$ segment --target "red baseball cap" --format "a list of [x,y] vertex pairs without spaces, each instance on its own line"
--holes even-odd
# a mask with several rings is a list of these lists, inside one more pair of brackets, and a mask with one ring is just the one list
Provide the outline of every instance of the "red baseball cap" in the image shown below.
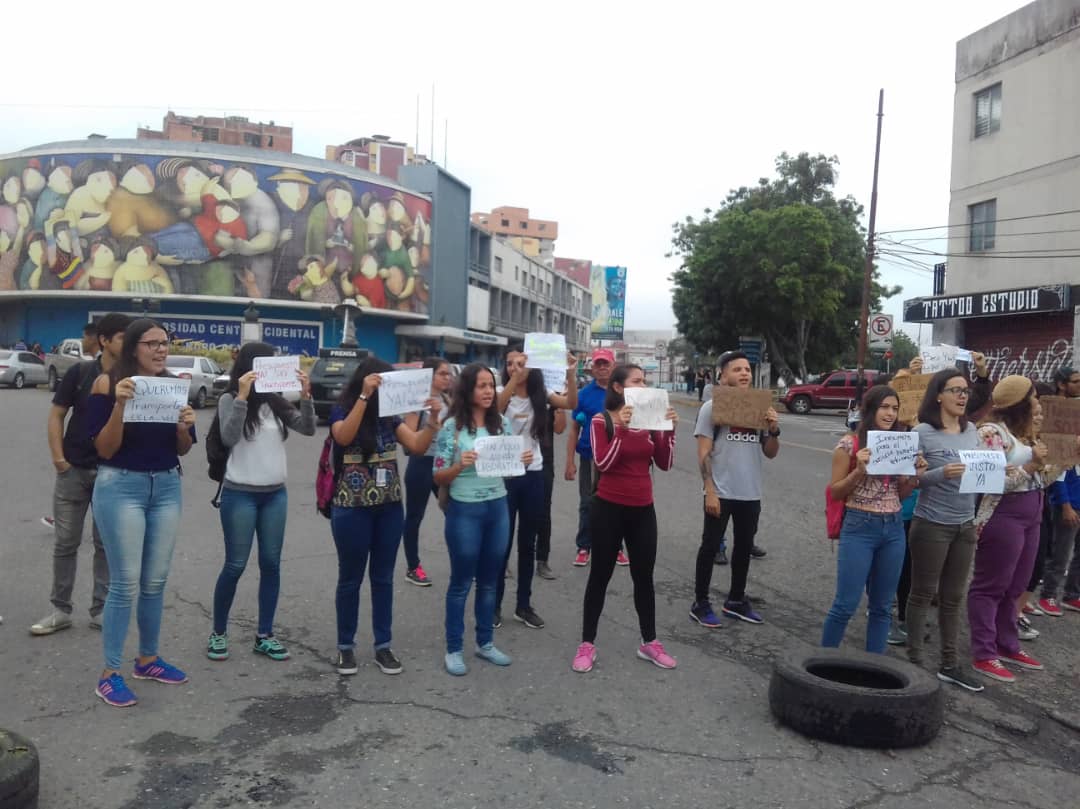
[[615,358],[613,353],[610,349],[604,348],[599,348],[594,350],[591,357],[592,362],[601,361],[605,361],[611,364],[615,364]]

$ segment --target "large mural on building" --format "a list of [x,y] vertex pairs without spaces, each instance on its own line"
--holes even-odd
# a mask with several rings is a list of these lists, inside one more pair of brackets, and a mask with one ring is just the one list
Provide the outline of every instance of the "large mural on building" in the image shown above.
[[96,290],[143,296],[200,295],[316,302],[331,305],[353,297],[362,306],[427,314],[431,282],[431,203],[426,198],[340,174],[269,164],[210,159],[199,156],[102,153],[38,156],[22,154],[0,161],[0,290]]

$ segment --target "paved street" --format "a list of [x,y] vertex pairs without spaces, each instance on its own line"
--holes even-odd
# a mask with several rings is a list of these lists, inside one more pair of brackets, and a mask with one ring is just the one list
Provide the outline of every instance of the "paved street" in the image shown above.
[[[161,650],[190,674],[191,682],[178,688],[136,681],[140,705],[124,711],[108,707],[92,694],[101,664],[100,634],[86,626],[90,591],[89,540],[80,556],[75,627],[51,637],[32,638],[27,627],[49,609],[52,535],[38,520],[51,511],[52,474],[45,438],[47,392],[2,390],[0,569],[0,724],[33,738],[42,758],[42,809],[105,809],[270,806],[606,807],[611,806],[864,808],[1074,805],[1080,790],[1080,735],[1050,718],[1049,711],[1080,712],[1080,615],[1035,619],[1044,636],[1032,644],[1049,671],[1022,674],[1014,686],[990,685],[981,696],[949,690],[945,728],[934,744],[907,752],[866,751],[813,742],[775,724],[768,710],[767,689],[772,658],[792,646],[816,644],[832,594],[835,560],[825,536],[822,497],[831,449],[842,424],[838,415],[783,416],[782,455],[768,466],[760,540],[769,556],[752,564],[749,589],[767,620],[762,627],[728,622],[718,631],[704,630],[687,620],[700,524],[699,482],[691,434],[695,407],[681,406],[676,469],[655,475],[661,537],[656,573],[659,635],[680,666],[665,672],[635,657],[637,636],[628,571],[616,569],[600,626],[597,667],[589,675],[574,675],[569,666],[579,637],[586,570],[571,568],[577,487],[561,481],[562,449],[558,451],[552,564],[559,579],[534,583],[534,604],[548,626],[536,631],[508,619],[496,640],[515,662],[502,670],[469,657],[469,676],[454,679],[443,672],[443,607],[448,568],[439,510],[433,504],[423,528],[420,552],[435,586],[424,590],[407,584],[398,563],[393,644],[406,669],[400,677],[382,675],[371,660],[369,593],[361,594],[358,676],[342,679],[333,671],[335,558],[328,522],[314,511],[313,482],[321,438],[289,437],[290,509],[277,633],[295,656],[283,664],[256,657],[246,647],[254,628],[257,569],[253,560],[239,588],[231,627],[233,657],[219,664],[205,658],[212,589],[222,558],[222,543],[201,443],[185,465],[183,522],[167,591]],[[865,620],[860,613],[848,632],[851,646],[862,645]],[[727,591],[728,568],[716,568],[714,591]],[[212,410],[199,412],[199,433],[206,433]],[[471,608],[467,614],[466,651],[471,649]],[[126,657],[135,656],[133,626]]]

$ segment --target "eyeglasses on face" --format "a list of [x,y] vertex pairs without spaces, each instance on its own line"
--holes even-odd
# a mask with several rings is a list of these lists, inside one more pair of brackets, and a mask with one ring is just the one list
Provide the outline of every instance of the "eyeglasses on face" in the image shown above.
[[139,345],[147,346],[150,350],[154,351],[164,349],[169,346],[169,341],[165,340],[153,340],[149,341],[139,341]]
[[970,395],[970,389],[966,387],[956,386],[945,388],[944,387],[943,392],[960,397],[966,397]]

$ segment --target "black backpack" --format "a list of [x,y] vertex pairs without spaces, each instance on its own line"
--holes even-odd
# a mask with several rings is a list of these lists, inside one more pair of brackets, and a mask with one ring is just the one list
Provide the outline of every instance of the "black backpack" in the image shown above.
[[205,439],[205,446],[208,465],[208,476],[213,481],[218,482],[217,492],[210,503],[216,508],[220,507],[220,498],[224,480],[227,463],[229,456],[229,449],[224,444],[221,436],[219,416],[216,412]]

